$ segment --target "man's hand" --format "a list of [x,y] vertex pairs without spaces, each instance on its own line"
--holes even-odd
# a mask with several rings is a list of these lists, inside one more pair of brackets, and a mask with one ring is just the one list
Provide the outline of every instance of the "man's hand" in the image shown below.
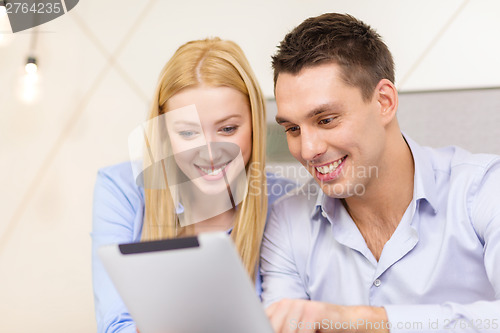
[[269,306],[266,311],[273,328],[276,333],[322,333],[345,332],[388,333],[387,316],[384,308],[361,306],[341,306],[327,303],[303,300],[284,299]]

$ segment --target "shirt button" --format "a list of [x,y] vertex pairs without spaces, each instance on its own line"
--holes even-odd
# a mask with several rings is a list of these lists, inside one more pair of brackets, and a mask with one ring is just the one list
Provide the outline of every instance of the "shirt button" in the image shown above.
[[322,211],[321,214],[324,218],[327,218],[327,213],[324,211]]
[[378,279],[376,279],[373,283],[373,284],[375,287],[379,287],[381,285],[381,281]]

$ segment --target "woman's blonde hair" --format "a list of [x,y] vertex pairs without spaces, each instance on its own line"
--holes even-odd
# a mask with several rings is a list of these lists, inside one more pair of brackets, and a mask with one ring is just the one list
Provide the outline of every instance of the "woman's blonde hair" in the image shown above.
[[[149,116],[150,120],[167,112],[166,106],[168,99],[185,88],[203,85],[215,87],[222,86],[233,88],[247,96],[251,111],[252,127],[252,152],[247,167],[248,193],[238,207],[235,216],[235,222],[231,235],[250,277],[254,278],[267,211],[266,179],[264,170],[265,162],[265,104],[259,85],[241,48],[233,42],[214,38],[188,42],[179,48],[161,71],[160,77]],[[145,188],[145,213],[142,231],[142,240],[153,240],[177,237],[178,233],[179,223],[174,202],[167,185],[161,189],[155,189]]]

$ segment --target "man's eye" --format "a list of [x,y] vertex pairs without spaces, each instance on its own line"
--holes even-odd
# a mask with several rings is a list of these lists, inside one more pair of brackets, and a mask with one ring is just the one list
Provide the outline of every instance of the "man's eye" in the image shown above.
[[326,118],[319,121],[319,124],[324,125],[328,124],[335,120],[336,117],[328,117],[330,118]]
[[185,139],[192,139],[196,137],[199,133],[195,131],[192,131],[187,130],[183,131],[179,131],[178,134],[178,135]]
[[300,130],[299,126],[292,126],[287,128],[286,127],[285,132],[291,133],[294,133],[298,131],[299,130]]
[[238,126],[227,126],[220,129],[219,132],[226,135],[231,134],[233,134],[238,128]]

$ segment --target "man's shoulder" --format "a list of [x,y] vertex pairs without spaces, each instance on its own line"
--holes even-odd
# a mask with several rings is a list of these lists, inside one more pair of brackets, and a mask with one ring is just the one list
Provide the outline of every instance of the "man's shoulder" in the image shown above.
[[310,180],[296,187],[289,191],[275,202],[274,205],[277,209],[289,209],[291,208],[299,210],[309,209],[312,210],[317,202],[318,197],[322,191],[321,189],[314,179],[310,179]]
[[311,231],[312,224],[310,223],[314,217],[318,197],[323,195],[320,186],[312,179],[295,188],[276,200],[272,206],[269,220],[266,227],[266,233],[281,233],[288,229],[286,234],[293,238],[297,237],[303,240]]
[[274,204],[274,202],[297,187],[299,184],[295,181],[277,175],[271,172],[266,172],[267,189],[268,199],[269,205]]
[[448,193],[453,200],[459,200],[456,198],[467,198],[467,202],[472,202],[471,198],[475,196],[477,192],[484,188],[486,182],[494,182],[498,183],[500,179],[500,156],[492,154],[477,153],[473,153],[456,146],[452,146],[437,149],[431,148],[425,148],[426,155],[432,165],[432,171],[423,174],[426,179],[425,184],[435,184],[433,188],[434,193]]
[[280,186],[293,185],[297,188],[297,182],[288,178],[283,177],[272,172],[266,172],[266,177],[268,186]]
[[485,173],[490,168],[500,163],[500,155],[481,153],[473,153],[457,146],[451,146],[437,149],[429,148],[425,148],[429,153],[433,155],[433,164],[436,171],[446,172],[452,175]]
[[483,170],[487,169],[493,165],[500,162],[500,156],[492,154],[478,153],[472,153],[460,148],[458,148],[450,166],[454,169],[463,166],[476,169]]

